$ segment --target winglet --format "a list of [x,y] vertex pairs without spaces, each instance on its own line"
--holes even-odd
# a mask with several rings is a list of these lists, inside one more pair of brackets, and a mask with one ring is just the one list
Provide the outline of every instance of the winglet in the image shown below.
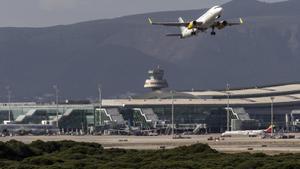
[[152,25],[153,23],[151,19],[152,18],[148,18],[149,23]]
[[242,18],[240,18],[240,24],[243,24],[244,22]]

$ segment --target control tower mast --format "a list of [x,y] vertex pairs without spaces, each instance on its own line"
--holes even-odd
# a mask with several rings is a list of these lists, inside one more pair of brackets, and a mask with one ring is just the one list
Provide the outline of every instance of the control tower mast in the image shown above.
[[155,91],[160,90],[164,88],[167,88],[168,86],[167,80],[163,78],[164,74],[164,70],[162,69],[158,66],[156,69],[150,70],[148,72],[149,78],[145,81],[144,88],[148,88],[153,90],[151,91]]

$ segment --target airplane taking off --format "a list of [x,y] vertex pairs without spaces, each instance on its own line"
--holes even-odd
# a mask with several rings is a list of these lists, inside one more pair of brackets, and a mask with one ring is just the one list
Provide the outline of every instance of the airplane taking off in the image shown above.
[[217,20],[221,17],[221,16],[223,9],[223,8],[219,6],[215,6],[210,9],[203,15],[201,17],[194,21],[188,22],[184,22],[184,20],[180,17],[178,18],[179,22],[153,22],[150,17],[149,19],[148,17],[149,22],[151,25],[155,25],[172,26],[179,27],[181,32],[180,34],[168,34],[165,36],[173,36],[183,38],[191,37],[196,35],[201,32],[205,32],[206,30],[212,28],[211,35],[216,35],[215,28],[219,29],[220,30],[228,26],[240,25],[244,23],[241,17],[239,23],[228,23],[230,22],[224,20],[220,21]]
[[263,135],[267,133],[271,133],[274,127],[274,125],[273,127],[272,125],[267,128],[268,129],[262,130],[243,130],[231,131],[227,131],[221,134],[222,137],[230,136],[241,135],[250,136],[254,136]]

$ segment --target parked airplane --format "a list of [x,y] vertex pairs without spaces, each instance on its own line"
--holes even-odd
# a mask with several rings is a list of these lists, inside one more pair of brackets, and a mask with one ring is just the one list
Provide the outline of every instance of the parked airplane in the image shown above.
[[211,35],[216,35],[215,28],[219,29],[220,30],[228,26],[240,25],[244,23],[244,22],[241,17],[239,23],[228,23],[230,22],[224,20],[220,21],[217,20],[221,17],[221,16],[223,9],[223,8],[219,6],[215,6],[210,9],[203,15],[201,17],[194,21],[188,22],[184,22],[184,20],[180,17],[178,18],[179,22],[153,22],[150,17],[148,19],[150,24],[152,25],[156,25],[171,26],[180,27],[181,34],[168,34],[165,36],[173,36],[183,38],[185,38],[197,35],[200,32],[204,32],[208,29],[212,28]]
[[243,130],[231,131],[227,131],[221,134],[223,135],[220,135],[224,137],[229,136],[239,135],[252,136],[256,136],[263,135],[267,133],[271,133],[274,127],[274,126],[270,125],[272,126],[269,126],[267,129],[263,130]]

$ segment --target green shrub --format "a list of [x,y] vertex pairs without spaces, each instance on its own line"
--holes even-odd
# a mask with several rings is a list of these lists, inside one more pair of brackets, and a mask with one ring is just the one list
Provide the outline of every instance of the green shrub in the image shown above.
[[100,154],[102,153],[102,149],[90,147],[82,145],[77,145],[73,147],[72,147],[67,150],[65,150],[65,152],[70,154],[75,153],[79,153],[83,154],[92,155]]
[[179,147],[174,149],[173,151],[185,154],[188,153],[193,153],[191,154],[200,153],[218,153],[217,151],[211,148],[206,144],[196,144],[189,146],[185,146]]
[[256,169],[262,166],[264,164],[259,161],[249,160],[247,161],[246,161],[242,163],[241,163],[235,168],[238,169]]
[[6,143],[10,148],[11,148],[15,155],[15,159],[21,159],[32,156],[35,156],[36,154],[29,146],[21,142],[15,140],[11,140]]
[[27,145],[21,142],[19,142],[15,140],[11,140],[5,143],[1,142],[0,143],[0,159],[18,160],[21,160],[27,157],[34,156],[38,154],[34,151]]
[[31,147],[35,149],[39,150],[43,152],[50,153],[58,151],[63,151],[76,146],[82,146],[91,148],[96,149],[100,152],[101,151],[103,151],[103,147],[99,144],[95,143],[77,142],[73,141],[60,141],[56,142],[52,141],[48,142],[44,142],[40,140],[38,140],[31,143],[30,146]]
[[152,169],[156,168],[163,169],[199,169],[203,168],[208,169],[273,169],[277,168],[288,169],[296,169],[300,168],[300,154],[282,154],[273,156],[269,156],[262,153],[257,153],[253,154],[247,153],[231,154],[219,153],[205,144],[197,144],[189,146],[184,146],[173,149],[159,150],[135,150],[113,149],[104,149],[100,144],[90,143],[81,143],[70,141],[49,142],[35,141],[28,145],[13,140],[6,143],[0,142],[0,168],[23,169],[31,168],[54,169],[91,169],[95,168],[124,169]]
[[0,142],[0,159],[16,159],[14,158],[16,154],[15,153],[11,147],[10,147],[6,144],[2,142]]
[[54,164],[56,160],[53,159],[47,156],[37,156],[39,157],[34,157],[26,159],[21,163],[36,165],[40,166],[43,165],[52,165]]

